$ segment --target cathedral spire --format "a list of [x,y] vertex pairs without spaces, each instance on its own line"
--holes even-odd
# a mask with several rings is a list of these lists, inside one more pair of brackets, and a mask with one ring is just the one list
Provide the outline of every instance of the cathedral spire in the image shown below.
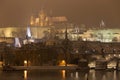
[[105,24],[103,20],[101,20],[100,27],[101,28],[105,27]]
[[65,38],[67,41],[68,37],[67,28],[66,26],[65,33]]

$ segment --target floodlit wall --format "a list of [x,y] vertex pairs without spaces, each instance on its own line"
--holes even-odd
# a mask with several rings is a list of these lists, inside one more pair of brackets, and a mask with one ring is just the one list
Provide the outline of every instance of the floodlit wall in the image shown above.
[[[74,33],[74,31],[73,33],[74,29],[73,27],[69,28],[68,26],[68,38],[73,41],[76,40],[81,39],[85,41],[93,41],[108,42],[120,42],[120,29],[107,29],[91,30],[86,30],[88,31],[81,33],[83,34],[79,33]],[[64,39],[65,37],[65,27],[61,28],[56,28],[54,25],[54,29],[56,30],[51,31],[49,31],[53,28],[49,26],[48,27],[46,26],[44,27],[30,27],[31,32],[32,36],[32,38],[39,39],[43,39],[43,38],[47,39],[44,37],[50,37],[49,33],[53,33],[54,31],[57,31],[56,35],[55,32],[54,35],[55,35],[61,39]],[[23,38],[23,39],[27,37],[26,36],[27,27],[3,27],[5,28],[0,28],[0,37],[12,37],[12,38],[16,37]]]
[[[14,37],[25,38],[26,37],[27,27],[6,27],[4,28],[0,28],[0,37]],[[44,33],[45,31],[48,32],[49,31],[49,27],[43,27],[45,28],[41,27],[30,27],[32,36],[34,38],[43,38],[44,37]]]

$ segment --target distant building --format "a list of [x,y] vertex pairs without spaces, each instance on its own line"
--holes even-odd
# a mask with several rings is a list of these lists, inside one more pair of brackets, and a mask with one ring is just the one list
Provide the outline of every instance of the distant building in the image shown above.
[[116,29],[118,28],[114,29],[105,29],[93,30],[89,30],[83,34],[81,36],[83,40],[88,41],[94,41],[107,42],[120,42],[120,29]]
[[[31,39],[29,39],[30,41],[34,39],[42,39],[44,40],[49,39],[55,37],[56,29],[55,27],[60,25],[61,24],[66,24],[67,22],[67,18],[64,16],[50,16],[46,14],[44,10],[41,10],[39,14],[36,16],[31,16],[30,22],[30,26],[28,30],[28,27],[24,26],[19,26],[21,27],[17,26],[13,27],[12,26],[6,27],[1,27],[0,30],[0,42],[6,41],[5,42],[9,39],[14,40],[14,38],[18,37],[19,38],[22,40],[24,40],[24,42],[22,43],[25,43],[29,40],[25,40],[25,39],[29,37],[33,39]],[[12,44],[14,41],[11,41]],[[27,30],[27,34],[26,36],[26,32]]]
[[[28,27],[23,26],[21,27],[15,26],[17,27],[10,27],[12,26],[6,27],[1,27],[0,30],[0,42],[9,42],[13,43],[14,38],[18,37],[20,40],[24,40],[25,41],[22,43],[27,43],[28,40],[25,40],[25,39],[29,37],[32,39],[28,39],[33,42],[34,42],[33,40],[37,39],[37,41],[39,40],[43,41],[47,40],[51,40],[54,41],[54,39],[65,39],[65,30],[67,26],[68,31],[67,29],[68,38],[69,40],[74,41],[80,40],[85,41],[92,41],[109,42],[120,42],[120,29],[113,29],[105,28],[106,26],[103,20],[101,21],[99,29],[86,29],[84,24],[80,25],[82,26],[77,26],[73,24],[68,22],[67,18],[64,16],[50,16],[46,14],[44,10],[41,10],[37,17],[35,16],[31,16],[30,25],[29,30]],[[26,36],[26,32],[27,30],[27,34]]]
[[41,10],[37,17],[33,16],[31,16],[30,25],[33,26],[43,26],[41,27],[46,26],[50,26],[56,24],[54,23],[66,22],[67,20],[68,19],[64,16],[60,16],[54,17],[56,16],[52,17],[47,15],[47,12],[46,14],[44,10]]

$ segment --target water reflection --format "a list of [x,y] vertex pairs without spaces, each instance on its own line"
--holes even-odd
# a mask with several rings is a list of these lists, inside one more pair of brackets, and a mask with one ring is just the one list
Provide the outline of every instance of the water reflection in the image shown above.
[[73,72],[70,73],[71,78],[75,80],[79,80],[79,72],[77,71]]
[[62,78],[65,79],[66,75],[66,71],[64,70],[62,70]]
[[72,71],[68,70],[28,70],[30,71],[25,70],[23,71],[14,71],[10,72],[12,71],[8,72],[10,71],[6,72],[0,71],[0,80],[120,80],[120,71],[107,71],[101,70],[95,71],[97,70],[91,70],[87,72],[83,71],[79,71],[73,70]]
[[71,78],[73,78],[73,73],[69,74],[71,75]]
[[79,74],[77,71],[75,74],[75,78],[78,79],[79,77],[78,73]]
[[75,74],[75,78],[73,79],[77,80],[80,80],[79,74],[80,73],[76,71]]
[[113,74],[113,80],[116,80],[116,71],[114,71]]
[[24,70],[24,80],[27,80],[27,76],[28,76],[27,70]]
[[89,76],[87,72],[85,75],[85,80],[89,80],[88,79]]
[[103,75],[102,80],[107,80],[106,77],[106,75]]
[[90,70],[89,73],[89,77],[91,77],[91,78],[96,80],[95,70]]

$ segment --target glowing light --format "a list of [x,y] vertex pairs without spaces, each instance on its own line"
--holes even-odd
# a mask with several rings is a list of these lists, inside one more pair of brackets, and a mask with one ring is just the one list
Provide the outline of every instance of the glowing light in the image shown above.
[[87,65],[91,68],[95,68],[95,62],[92,62]]
[[24,66],[27,66],[27,60],[24,60]]
[[119,56],[120,58],[120,53]]
[[86,41],[86,38],[83,38],[83,41]]
[[62,60],[60,63],[61,66],[65,66],[66,63],[65,60]]
[[31,38],[31,32],[30,27],[27,27],[27,34],[26,34],[28,38]]
[[113,61],[107,64],[107,68],[116,68],[116,62]]
[[116,56],[116,54],[113,55]]
[[20,38],[15,38],[15,47],[21,47],[21,45],[19,39]]
[[79,78],[78,72],[76,72],[75,77],[78,78]]
[[29,23],[32,25],[35,23],[31,22]]
[[62,70],[62,78],[65,78],[66,74],[65,76],[66,71],[64,70]]
[[27,70],[24,70],[24,79],[27,80]]
[[116,66],[114,66],[114,69],[116,69]]
[[0,67],[2,67],[3,62],[0,61]]

